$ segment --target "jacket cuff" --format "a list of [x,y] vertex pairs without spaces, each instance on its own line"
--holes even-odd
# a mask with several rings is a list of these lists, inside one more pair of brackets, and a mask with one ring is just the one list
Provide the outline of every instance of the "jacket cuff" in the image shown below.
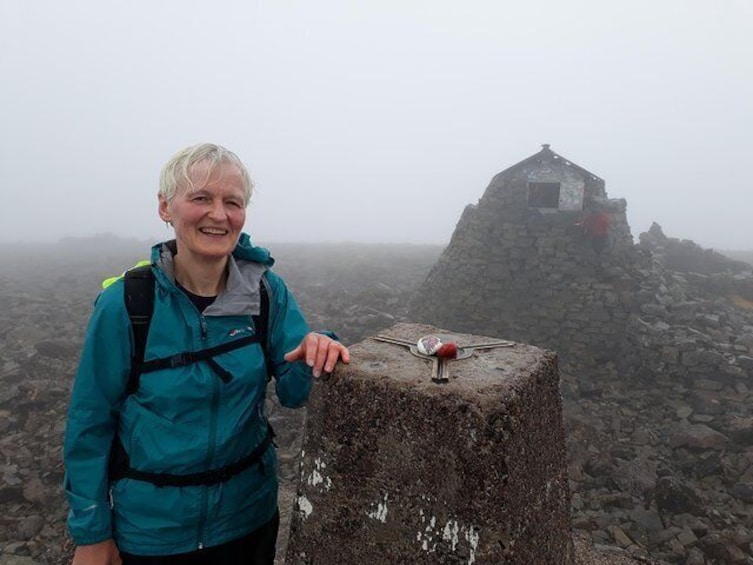
[[86,536],[84,537],[78,537],[72,536],[74,543],[77,547],[80,546],[92,545],[110,540],[113,536],[108,532],[107,534],[99,537]]
[[76,545],[92,545],[112,538],[111,521],[111,509],[108,501],[94,502],[68,492],[67,494],[70,506],[67,523],[70,535]]
[[339,341],[340,341],[338,336],[337,336],[335,332],[328,330],[317,330],[314,332],[326,336],[334,340]]

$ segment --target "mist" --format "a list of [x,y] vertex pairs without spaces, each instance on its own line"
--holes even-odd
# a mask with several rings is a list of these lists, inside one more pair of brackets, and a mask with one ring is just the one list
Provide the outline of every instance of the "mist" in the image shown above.
[[477,201],[494,175],[550,144],[554,151],[604,179],[609,197],[628,200],[628,218],[634,237],[657,221],[667,234],[718,249],[751,249],[753,232],[750,216],[749,133],[753,128],[753,5],[746,1],[644,0],[618,4],[593,0],[516,2],[413,0],[361,3],[332,0],[220,1],[210,5],[193,0],[119,3],[0,0],[0,178],[4,203],[0,208],[0,242],[43,242],[102,233],[141,239],[161,239],[171,236],[156,214],[157,181],[162,164],[180,148],[203,140],[222,144],[239,154],[258,185],[245,228],[259,241],[445,244],[466,205]]

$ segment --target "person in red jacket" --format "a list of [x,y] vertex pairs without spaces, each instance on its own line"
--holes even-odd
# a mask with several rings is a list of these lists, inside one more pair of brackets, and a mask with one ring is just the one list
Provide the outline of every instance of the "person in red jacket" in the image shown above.
[[597,255],[600,257],[608,245],[609,240],[610,218],[609,214],[602,208],[595,208],[584,212],[583,218],[579,223],[588,237],[590,238],[592,245]]

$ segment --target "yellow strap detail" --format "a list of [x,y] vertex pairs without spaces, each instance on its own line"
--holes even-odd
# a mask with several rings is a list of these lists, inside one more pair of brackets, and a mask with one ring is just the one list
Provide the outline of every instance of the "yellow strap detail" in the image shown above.
[[[125,274],[124,271],[121,275],[108,278],[102,281],[102,288],[105,289],[117,281],[117,280],[122,279]],[[134,265],[131,269],[127,269],[129,270],[150,264],[150,260],[141,260]]]

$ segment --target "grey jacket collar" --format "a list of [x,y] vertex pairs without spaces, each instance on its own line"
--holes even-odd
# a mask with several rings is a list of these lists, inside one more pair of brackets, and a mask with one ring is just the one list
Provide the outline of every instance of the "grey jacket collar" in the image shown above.
[[[260,294],[259,287],[262,276],[267,269],[265,265],[256,262],[241,260],[236,260],[232,255],[228,257],[227,269],[228,273],[226,287],[212,304],[204,310],[203,315],[208,316],[255,315],[260,314]],[[160,255],[157,265],[170,281],[175,286],[174,259],[173,252],[167,245],[163,245],[160,251]]]

